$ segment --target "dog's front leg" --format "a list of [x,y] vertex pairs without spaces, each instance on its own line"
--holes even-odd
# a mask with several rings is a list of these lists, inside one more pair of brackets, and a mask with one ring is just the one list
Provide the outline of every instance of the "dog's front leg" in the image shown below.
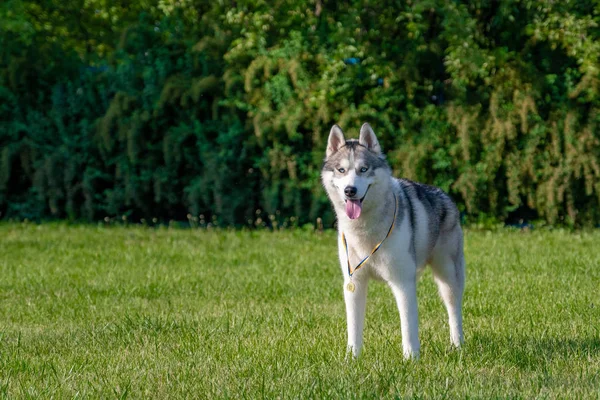
[[418,315],[416,289],[416,268],[409,268],[395,274],[389,279],[388,283],[395,297],[399,311],[401,323],[401,329],[403,349],[403,354],[406,359],[415,359],[419,358],[420,346],[418,335]]
[[363,340],[363,331],[365,318],[368,281],[366,278],[361,280],[353,280],[354,291],[348,290],[349,279],[345,279],[343,290],[345,299],[347,317],[348,339],[348,344],[347,351],[357,358],[362,348]]

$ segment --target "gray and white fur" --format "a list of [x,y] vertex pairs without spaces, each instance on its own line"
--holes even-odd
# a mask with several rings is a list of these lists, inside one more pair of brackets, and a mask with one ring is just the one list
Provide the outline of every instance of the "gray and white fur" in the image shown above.
[[[362,346],[368,282],[373,278],[386,282],[394,294],[400,314],[404,358],[418,358],[420,350],[416,288],[417,279],[427,264],[431,265],[436,283],[448,313],[451,343],[458,348],[463,341],[462,316],[462,302],[465,280],[465,261],[463,251],[463,235],[456,206],[447,194],[438,188],[404,179],[396,179],[392,175],[375,134],[368,123],[361,127],[359,139],[346,140],[340,127],[333,125],[329,136],[324,164],[322,170],[322,181],[337,215],[338,225],[338,251],[344,282],[343,290],[346,305],[348,332],[348,350],[355,357],[359,356]],[[341,239],[342,231],[346,237],[350,264],[354,268],[386,235],[391,225],[395,208],[394,193],[397,197],[398,207],[394,230],[378,250],[352,277],[348,276],[346,252]],[[354,292],[347,289],[348,282],[354,282]]]

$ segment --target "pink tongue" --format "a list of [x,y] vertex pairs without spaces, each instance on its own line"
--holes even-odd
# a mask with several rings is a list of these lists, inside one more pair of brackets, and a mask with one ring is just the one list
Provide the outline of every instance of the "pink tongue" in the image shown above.
[[346,203],[346,211],[345,209],[347,216],[351,219],[355,219],[359,217],[361,213],[362,209],[361,208],[361,204],[360,200],[347,200]]

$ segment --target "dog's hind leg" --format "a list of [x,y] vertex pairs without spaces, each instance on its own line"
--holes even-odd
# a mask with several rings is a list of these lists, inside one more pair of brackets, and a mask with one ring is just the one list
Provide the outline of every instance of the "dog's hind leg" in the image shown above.
[[448,252],[438,252],[431,262],[434,277],[438,287],[440,295],[446,307],[449,319],[450,333],[450,338],[453,345],[459,347],[463,341],[462,314],[462,300],[464,289],[465,271],[465,265],[462,244],[462,240],[460,240],[460,246],[453,255]]
[[364,277],[364,279],[353,279],[354,291],[347,290],[347,286],[351,281],[346,278],[343,289],[346,307],[348,335],[348,343],[347,351],[357,358],[360,353],[363,342],[363,332],[366,309],[366,301],[368,285],[368,278]]

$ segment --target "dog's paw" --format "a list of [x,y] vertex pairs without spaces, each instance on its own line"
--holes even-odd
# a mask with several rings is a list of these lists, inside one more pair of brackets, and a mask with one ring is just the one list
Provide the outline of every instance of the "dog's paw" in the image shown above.
[[420,357],[420,349],[405,349],[403,352],[404,359],[410,361],[417,361]]
[[458,334],[458,333],[451,335],[451,342],[453,347],[457,349],[459,349],[462,345],[464,343],[464,339],[462,333]]
[[360,348],[356,346],[348,345],[346,351],[346,355],[345,357],[346,361],[350,361],[355,360],[357,359],[360,353]]

